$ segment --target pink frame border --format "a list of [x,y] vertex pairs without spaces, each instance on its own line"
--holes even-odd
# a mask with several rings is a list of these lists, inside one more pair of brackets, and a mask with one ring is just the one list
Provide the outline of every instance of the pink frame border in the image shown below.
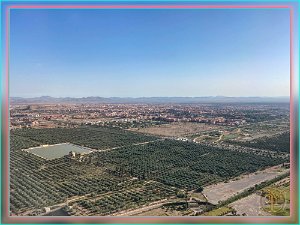
[[[9,106],[9,86],[8,82],[9,78],[9,41],[10,9],[289,9],[290,13],[290,144],[290,153],[291,173],[290,179],[291,185],[291,215],[288,217],[17,217],[9,216],[9,211],[8,207],[3,207],[2,212],[2,221],[5,223],[42,223],[46,222],[51,223],[295,223],[298,221],[297,208],[298,204],[296,192],[298,191],[297,183],[296,164],[294,145],[294,125],[293,123],[295,119],[294,110],[293,85],[294,77],[294,55],[293,51],[294,43],[294,14],[293,7],[289,5],[135,5],[131,4],[125,5],[73,5],[69,4],[65,5],[56,5],[52,4],[38,5],[29,5],[22,4],[7,6],[5,12],[5,72],[5,82],[6,86],[5,95],[3,99],[3,112],[5,119],[3,125],[3,135],[4,133],[3,143],[4,149],[3,154],[4,164],[3,171],[9,171],[9,165],[8,161],[9,157]],[[3,194],[3,206],[7,206],[9,202],[8,172],[6,172],[4,177],[6,181]]]

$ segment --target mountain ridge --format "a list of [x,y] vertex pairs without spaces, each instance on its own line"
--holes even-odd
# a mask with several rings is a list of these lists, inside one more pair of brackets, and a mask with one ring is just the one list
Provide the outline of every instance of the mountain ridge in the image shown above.
[[77,98],[73,97],[60,97],[43,96],[39,97],[26,98],[20,97],[10,97],[10,103],[16,104],[17,103],[269,103],[289,103],[289,97],[285,96],[273,97],[239,97],[217,96],[213,96],[191,97],[101,97],[97,96],[81,97]]

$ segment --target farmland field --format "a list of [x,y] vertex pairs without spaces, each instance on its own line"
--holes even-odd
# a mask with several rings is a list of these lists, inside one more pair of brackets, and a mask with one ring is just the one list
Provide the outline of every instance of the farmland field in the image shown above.
[[21,129],[12,131],[11,135],[19,136],[32,139],[30,140],[45,144],[56,144],[63,143],[67,142],[88,147],[94,149],[103,149],[126,145],[143,142],[152,141],[158,139],[155,137],[146,135],[132,132],[125,131],[117,128],[95,127],[80,127],[76,128],[63,128],[41,129]]
[[158,125],[150,127],[137,129],[138,132],[155,135],[164,136],[175,137],[192,135],[193,134],[205,131],[217,129],[220,127],[215,125],[210,125],[198,123],[190,123],[178,122],[174,122],[168,124]]
[[228,143],[237,145],[242,146],[255,148],[269,150],[281,152],[290,152],[290,132],[283,132],[283,133],[271,136],[272,137],[267,137],[254,139],[250,141],[233,141],[229,140],[227,141]]
[[125,147],[117,150],[113,150],[105,152],[96,152],[88,155],[87,160],[96,166],[108,168],[112,174],[119,176],[133,176],[142,179],[153,179],[168,185],[174,186],[180,188],[194,189],[200,186],[207,185],[225,179],[237,176],[244,173],[254,172],[260,169],[280,164],[286,160],[265,156],[261,156],[248,153],[235,152],[215,147],[186,142],[171,140],[164,140],[155,142],[140,146]]
[[[288,160],[283,158],[229,150],[196,143],[164,139],[114,128],[79,127],[72,129],[66,128],[44,129],[26,129],[11,131],[11,146],[10,155],[11,159],[10,176],[10,207],[12,215],[40,215],[44,207],[54,206],[58,204],[63,204],[68,200],[72,209],[67,210],[70,215],[105,215],[116,214],[125,210],[132,210],[153,202],[175,197],[182,190],[193,190],[233,178],[242,174],[250,173],[268,167],[280,164]],[[81,161],[65,157],[51,159],[47,160],[22,150],[47,144],[65,143],[69,142],[89,148],[96,147],[107,151],[97,151],[84,155]],[[41,151],[46,149],[34,148]],[[125,142],[129,145],[122,146]]]

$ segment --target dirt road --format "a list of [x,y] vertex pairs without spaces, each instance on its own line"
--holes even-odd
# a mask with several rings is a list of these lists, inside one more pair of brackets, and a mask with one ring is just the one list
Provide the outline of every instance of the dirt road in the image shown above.
[[203,191],[203,193],[207,198],[210,203],[214,204],[218,204],[219,201],[223,201],[244,190],[262,182],[265,181],[272,179],[278,176],[287,172],[288,172],[288,169],[281,168],[281,166],[275,166],[262,171],[258,171],[258,172],[247,175],[244,175],[237,179],[236,178],[232,180],[227,183],[223,182],[205,187]]

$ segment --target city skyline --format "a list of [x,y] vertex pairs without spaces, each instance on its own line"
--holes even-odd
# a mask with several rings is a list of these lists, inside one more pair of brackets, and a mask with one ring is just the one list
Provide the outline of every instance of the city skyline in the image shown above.
[[14,10],[11,14],[10,96],[25,97],[51,96],[56,97],[86,97],[90,96],[113,97],[176,97],[181,96],[192,97],[215,96],[250,97],[256,96],[267,97],[289,96],[289,10],[238,10],[234,9],[218,10],[75,10],[35,10]]

